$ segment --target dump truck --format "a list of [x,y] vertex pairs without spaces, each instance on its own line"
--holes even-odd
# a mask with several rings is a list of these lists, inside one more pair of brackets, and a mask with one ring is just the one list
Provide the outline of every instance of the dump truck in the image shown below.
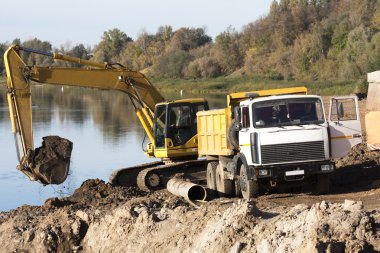
[[337,97],[331,97],[327,115],[321,96],[308,95],[305,87],[290,88],[234,93],[227,95],[227,108],[197,112],[198,144],[198,153],[208,161],[207,168],[207,186],[221,196],[242,195],[246,200],[256,196],[260,189],[265,189],[277,187],[281,184],[300,184],[311,178],[316,180],[314,190],[320,194],[329,192],[330,176],[336,167],[331,159],[345,156],[351,148],[362,141],[361,129],[357,96]]

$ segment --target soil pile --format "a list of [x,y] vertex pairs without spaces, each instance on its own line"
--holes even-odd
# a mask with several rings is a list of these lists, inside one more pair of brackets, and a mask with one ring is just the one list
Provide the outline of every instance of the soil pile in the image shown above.
[[364,141],[363,143],[357,145],[353,148],[350,151],[347,156],[344,157],[336,160],[336,165],[338,169],[344,167],[359,165],[362,167],[365,166],[369,166],[380,165],[380,152],[376,151],[372,151],[368,150],[367,145]]
[[347,200],[341,203],[319,202],[312,205],[306,205],[265,207],[262,203],[249,202],[236,199],[216,199],[204,205],[199,209],[192,208],[187,203],[163,190],[149,195],[126,199],[113,208],[102,206],[89,206],[85,204],[64,199],[65,203],[61,205],[47,205],[40,207],[21,207],[10,213],[2,213],[0,217],[0,236],[2,243],[1,252],[181,252],[229,252],[233,249],[242,252],[372,252],[380,249],[380,231],[376,231],[380,225],[380,211],[366,211],[361,202]]
[[366,143],[362,143],[355,146],[348,154],[348,155],[335,161],[337,169],[333,176],[333,185],[342,187],[347,189],[347,186],[356,187],[367,190],[374,186],[375,183],[380,188],[380,152],[374,151],[369,151]]

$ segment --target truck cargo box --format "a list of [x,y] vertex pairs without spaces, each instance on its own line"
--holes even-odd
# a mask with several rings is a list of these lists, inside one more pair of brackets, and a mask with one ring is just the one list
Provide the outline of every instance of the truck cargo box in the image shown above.
[[199,156],[214,155],[222,155],[226,156],[235,154],[227,139],[227,134],[228,128],[231,123],[231,114],[228,108],[214,110],[202,111],[197,113],[198,144],[198,150]]

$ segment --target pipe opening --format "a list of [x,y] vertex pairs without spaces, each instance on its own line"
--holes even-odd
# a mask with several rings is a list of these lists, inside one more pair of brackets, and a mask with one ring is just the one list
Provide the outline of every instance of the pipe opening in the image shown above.
[[199,185],[194,185],[189,189],[188,194],[188,199],[192,201],[197,200],[205,200],[207,196],[207,194],[206,189]]

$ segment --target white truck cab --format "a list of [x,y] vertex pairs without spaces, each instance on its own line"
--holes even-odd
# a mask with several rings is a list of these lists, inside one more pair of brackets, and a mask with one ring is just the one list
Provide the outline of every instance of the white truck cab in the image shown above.
[[358,104],[357,98],[353,96],[349,97],[332,97],[330,103],[329,114],[325,113],[321,96],[305,95],[284,95],[258,98],[251,98],[240,102],[239,146],[241,155],[244,157],[248,173],[248,180],[257,180],[261,178],[270,178],[272,184],[278,180],[301,180],[308,176],[329,173],[334,170],[334,164],[330,159],[345,156],[352,147],[362,141]]

